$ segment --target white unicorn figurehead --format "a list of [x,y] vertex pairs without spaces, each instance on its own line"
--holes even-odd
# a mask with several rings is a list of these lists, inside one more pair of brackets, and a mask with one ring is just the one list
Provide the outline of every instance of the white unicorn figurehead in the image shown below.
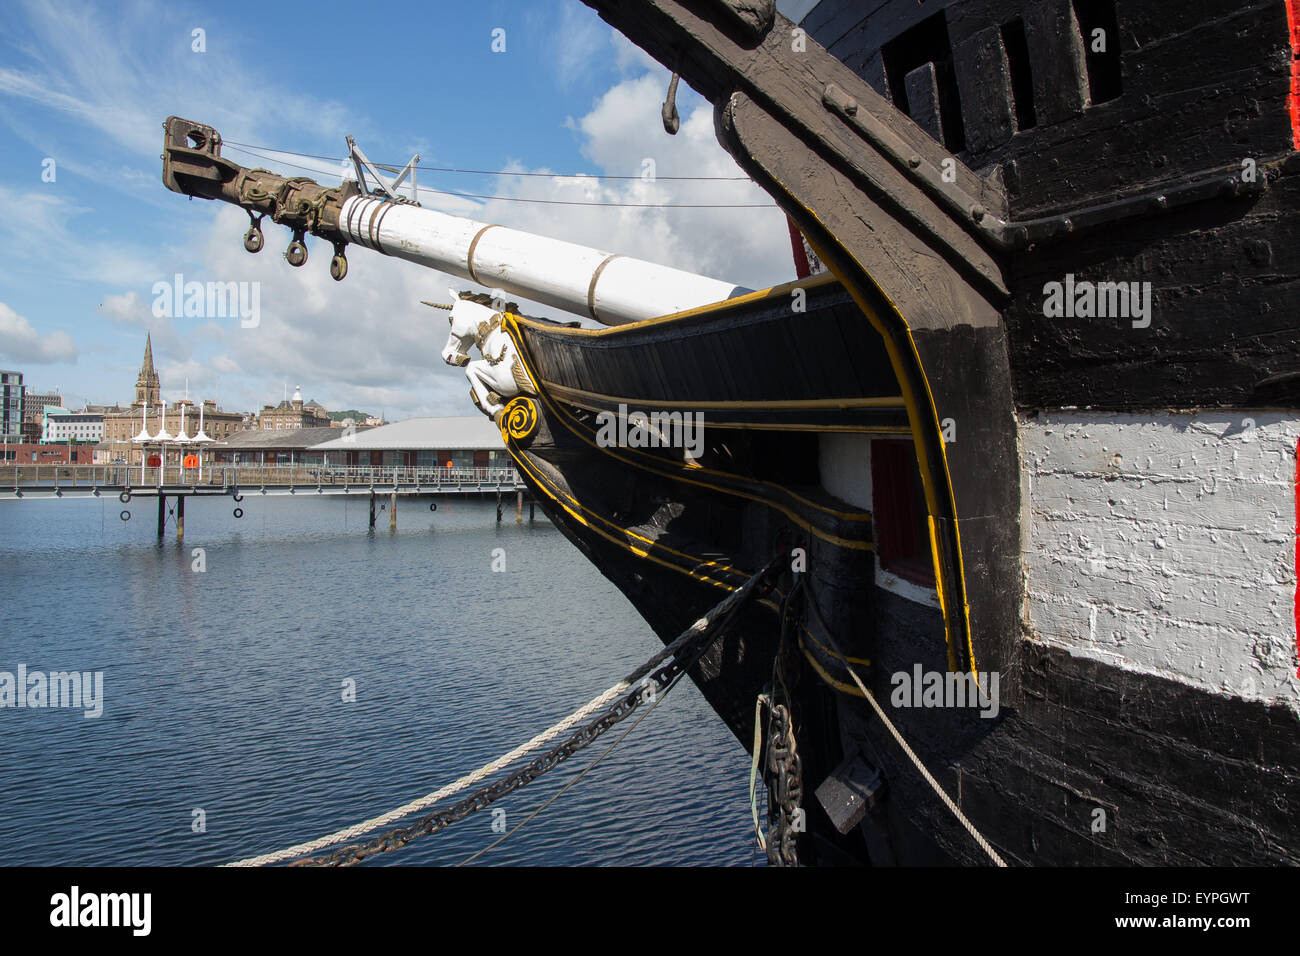
[[470,347],[477,344],[481,352],[487,333],[493,328],[495,318],[499,324],[499,312],[486,305],[462,298],[453,290],[449,290],[452,297],[452,305],[448,307],[439,305],[434,307],[449,308],[449,337],[442,353],[443,360],[450,365],[463,367],[470,362],[469,351]]
[[[503,310],[510,307],[495,308],[476,300],[487,297],[464,298],[454,290],[449,290],[453,304],[447,305],[428,302],[423,304],[449,310],[449,336],[441,354],[447,364],[464,368],[471,387],[474,402],[487,416],[495,420],[511,397],[519,395],[523,387],[531,388],[511,337],[502,326]],[[469,352],[471,346],[476,346],[482,355],[481,359],[471,360]],[[503,304],[498,300],[492,300],[495,305]]]

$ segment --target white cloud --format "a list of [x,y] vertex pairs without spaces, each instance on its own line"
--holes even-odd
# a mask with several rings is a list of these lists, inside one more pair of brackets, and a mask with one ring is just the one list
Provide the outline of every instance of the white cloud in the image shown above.
[[[336,137],[343,127],[364,134],[370,122],[337,102],[296,89],[282,89],[243,58],[252,38],[240,32],[251,28],[214,16],[205,18],[207,53],[191,50],[192,13],[155,3],[64,7],[29,0],[6,10],[6,28],[23,37],[24,63],[0,67],[0,96],[15,106],[29,104],[65,114],[72,123],[28,125],[6,109],[2,114],[15,133],[68,169],[138,198],[157,202],[156,167],[162,137],[160,122],[182,103],[188,116],[214,124],[229,139],[254,143],[289,136],[297,141]],[[94,157],[107,152],[106,143],[124,149],[132,162],[143,161],[151,173],[148,177],[123,175],[122,164]],[[93,151],[85,148],[89,137],[102,138]]]
[[666,80],[668,72],[657,60],[618,31],[610,31],[615,52],[615,65],[625,73],[651,71],[662,76]]
[[564,3],[559,9],[559,16],[550,46],[555,55],[549,59],[562,89],[570,89],[581,80],[592,75],[596,63],[608,54],[610,32],[594,11],[579,3]]
[[[191,398],[219,396],[226,409],[254,410],[281,397],[285,381],[330,408],[357,408],[400,416],[473,413],[464,374],[443,364],[438,354],[446,339],[445,315],[418,304],[421,299],[443,300],[447,286],[470,289],[473,284],[352,246],[348,279],[338,284],[328,277],[329,245],[311,241],[311,259],[302,269],[289,268],[281,253],[289,238],[286,230],[265,222],[267,249],[247,255],[240,240],[249,220],[238,208],[197,203],[191,234],[173,227],[173,247],[146,254],[120,236],[101,242],[79,227],[95,212],[38,187],[26,193],[0,186],[0,206],[10,211],[0,229],[0,254],[32,276],[93,281],[128,292],[101,297],[100,314],[138,335],[152,331],[155,357],[168,396],[177,395],[189,378]],[[509,201],[518,198],[658,204],[770,204],[770,198],[747,180],[715,139],[711,106],[685,87],[679,89],[680,134],[665,135],[659,115],[668,73],[616,33],[604,30],[591,12],[579,7],[559,23],[573,26],[556,68],[577,74],[588,57],[612,57],[624,77],[569,124],[595,173],[639,177],[646,159],[655,161],[656,181],[523,177],[509,173],[542,172],[520,156],[495,183],[496,198],[481,203],[424,193],[420,199],[433,208],[682,268],[758,289],[794,277],[784,216],[778,209],[698,209],[538,205]],[[131,7],[119,22],[107,23],[92,12],[86,24],[45,7],[27,11],[43,53],[21,69],[0,67],[0,94],[68,112],[156,167],[161,117],[182,101],[189,115],[216,124],[230,140],[261,141],[247,117],[262,116],[277,144],[308,149],[313,136],[349,126],[363,135],[366,125],[335,107],[263,86],[264,77],[217,68],[216,52],[236,39],[209,29],[209,60],[189,54],[186,42],[145,68],[127,53],[175,23]],[[242,328],[238,319],[158,318],[152,314],[152,285],[180,271],[186,281],[257,282],[261,319],[255,328]],[[338,164],[281,157],[306,166],[323,182],[337,182]],[[49,355],[73,344],[62,332],[37,341]],[[122,180],[131,189],[157,190],[156,173]],[[742,177],[741,181],[673,181],[670,176]],[[274,164],[232,150],[229,157],[249,166]],[[523,301],[526,312],[556,316],[557,311]]]
[[[222,352],[203,363],[203,370],[189,369],[192,396],[197,386],[210,394],[220,373],[224,406],[248,410],[281,399],[284,386],[301,384],[305,395],[334,408],[386,408],[399,415],[467,413],[467,387],[462,372],[444,366],[438,354],[446,340],[445,315],[418,304],[421,299],[444,298],[447,285],[465,283],[355,246],[348,247],[349,275],[342,283],[328,277],[329,245],[309,240],[310,260],[299,269],[289,267],[280,254],[289,237],[287,231],[267,223],[267,247],[258,255],[247,254],[239,241],[248,219],[238,209],[222,206],[209,229],[201,254],[202,269],[184,274],[185,281],[258,282],[260,311],[257,327],[243,328],[237,319],[219,320]],[[179,333],[187,335],[187,321],[197,327],[198,320],[176,319]],[[173,373],[170,363],[162,373],[168,379]]]
[[[656,75],[642,74],[618,83],[600,98],[589,113],[571,123],[583,138],[582,152],[608,175],[641,176],[647,160],[653,161],[656,181],[579,179],[533,180],[518,178],[502,182],[501,199],[485,204],[483,219],[704,274],[757,289],[794,278],[785,217],[768,195],[751,182],[716,141],[711,106],[696,95],[679,96],[680,130],[675,137],[664,133],[659,112],[664,90]],[[581,201],[695,205],[765,204],[772,208],[657,208],[561,207],[508,202],[504,197],[535,197]],[[740,181],[687,181],[666,179],[670,177],[741,177]]]
[[209,364],[214,371],[221,374],[237,374],[242,372],[241,367],[228,355],[222,354],[214,357]]
[[155,356],[166,356],[173,361],[187,360],[191,355],[194,341],[197,337],[195,329],[191,328],[182,333],[169,316],[157,316],[153,314],[152,299],[145,299],[134,289],[125,293],[106,295],[96,310],[116,324],[136,330],[140,337],[138,341],[139,347],[143,348],[145,332],[151,336]]
[[143,328],[150,328],[154,321],[149,308],[136,291],[132,290],[122,294],[106,295],[98,310],[116,323],[137,326]]
[[[438,355],[446,339],[445,315],[420,305],[420,299],[443,301],[448,286],[465,290],[474,284],[353,246],[348,248],[349,276],[339,284],[328,277],[329,245],[315,242],[306,266],[291,269],[280,254],[289,237],[285,230],[266,223],[267,246],[259,255],[248,255],[239,242],[248,220],[238,209],[223,205],[209,227],[200,252],[201,272],[185,273],[185,281],[260,282],[261,317],[256,328],[241,328],[236,319],[220,323],[222,353],[194,364],[171,354],[160,368],[170,394],[189,376],[192,394],[210,395],[220,373],[223,405],[250,410],[281,399],[286,381],[329,407],[386,411],[389,417],[473,413],[463,372],[445,366]],[[670,209],[535,205],[508,201],[515,197],[646,203],[770,203],[770,198],[749,181],[704,182],[537,178],[505,175],[498,178],[497,197],[471,213],[472,217],[714,276],[759,289],[794,277],[784,216],[778,209]],[[572,121],[586,155],[599,170],[616,175],[639,175],[644,158],[654,158],[658,176],[743,176],[714,138],[711,107],[697,97],[681,100],[682,126],[677,137],[667,137],[660,124],[661,83],[652,75],[643,74],[622,80],[599,99],[588,114]],[[199,326],[198,320],[176,319],[176,334],[186,338]],[[521,302],[531,314],[560,315],[555,310]],[[515,162],[512,172],[546,172]]]
[[94,210],[74,203],[48,189],[21,191],[0,185],[0,207],[6,211],[0,219],[0,257],[11,271],[19,272],[33,282],[94,281],[118,286],[141,282],[157,272],[148,255],[121,238],[109,240],[87,238],[81,228],[83,224],[95,225]]
[[5,304],[0,302],[0,353],[17,362],[33,364],[50,364],[58,362],[75,362],[78,352],[75,342],[68,334],[60,330],[52,332],[42,337],[32,326],[29,320]]

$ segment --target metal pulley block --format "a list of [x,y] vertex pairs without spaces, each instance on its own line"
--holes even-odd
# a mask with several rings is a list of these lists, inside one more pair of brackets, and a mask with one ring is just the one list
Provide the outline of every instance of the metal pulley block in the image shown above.
[[284,255],[289,264],[294,267],[300,267],[306,263],[308,256],[308,252],[304,242],[306,230],[299,228],[293,230],[293,239],[289,244]]
[[250,227],[243,237],[244,248],[250,253],[259,253],[264,245],[264,237],[260,225],[264,215],[256,215],[249,209]]
[[336,242],[334,245],[334,254],[331,260],[330,267],[330,275],[336,281],[340,281],[346,276],[348,268],[345,253],[347,242]]

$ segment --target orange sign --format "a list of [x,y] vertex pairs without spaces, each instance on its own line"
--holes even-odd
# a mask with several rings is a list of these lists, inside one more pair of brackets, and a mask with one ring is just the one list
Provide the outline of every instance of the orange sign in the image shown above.
[[451,468],[453,467],[453,462],[449,460],[449,461],[446,462],[446,467],[450,469]]
[[199,461],[198,456],[191,454],[185,456],[182,463],[184,468],[197,468],[199,465]]

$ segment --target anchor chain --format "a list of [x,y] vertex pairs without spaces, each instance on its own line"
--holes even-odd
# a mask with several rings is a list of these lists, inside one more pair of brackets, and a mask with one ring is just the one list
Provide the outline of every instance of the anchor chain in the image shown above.
[[804,819],[801,804],[803,795],[801,758],[797,751],[790,712],[785,704],[775,704],[770,708],[769,732],[765,778],[769,794],[768,806],[769,834],[766,844],[766,851],[769,864],[775,866],[798,866],[797,833],[804,831]]
[[798,669],[795,665],[795,642],[791,639],[795,618],[793,612],[796,599],[803,594],[803,578],[798,574],[780,605],[780,635],[773,659],[772,675],[767,691],[762,698],[769,706],[763,776],[768,793],[767,808],[768,838],[759,838],[771,866],[799,866],[797,836],[806,830],[805,812],[801,805],[803,797],[802,761],[797,749],[791,707],[793,700],[790,681],[797,679]]
[[360,862],[370,856],[399,849],[418,837],[435,833],[523,787],[595,741],[611,728],[625,719],[641,704],[654,701],[678,675],[693,666],[717,635],[717,631],[705,630],[706,639],[697,640],[680,651],[621,697],[602,715],[577,731],[560,744],[503,779],[479,790],[446,810],[430,814],[413,824],[391,830],[362,844],[343,847],[327,855],[293,862],[289,866],[347,866]]
[[350,866],[374,855],[399,849],[419,837],[437,832],[531,782],[589,745],[643,704],[652,704],[685,672],[694,666],[721,634],[727,631],[749,600],[771,588],[771,574],[777,563],[773,561],[730,595],[653,659],[629,676],[626,683],[630,687],[603,714],[579,729],[559,744],[521,768],[498,781],[480,789],[447,809],[432,813],[409,825],[394,828],[363,843],[344,846],[328,854],[296,860],[289,866]]

